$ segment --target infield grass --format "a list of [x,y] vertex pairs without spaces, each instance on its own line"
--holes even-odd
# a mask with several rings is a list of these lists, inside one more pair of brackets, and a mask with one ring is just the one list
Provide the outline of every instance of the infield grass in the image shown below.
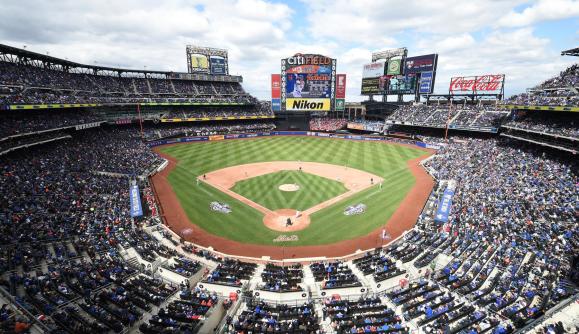
[[[237,182],[231,190],[271,210],[275,210],[287,208],[303,211],[320,203],[337,196],[347,191],[346,187],[340,182],[304,172],[296,171],[280,171]],[[291,192],[279,190],[279,186],[283,184],[298,184],[299,190]]]
[[[407,161],[424,155],[424,151],[400,145],[368,141],[358,141],[309,137],[268,137],[245,140],[234,140],[180,144],[172,146],[162,147],[161,151],[177,159],[178,163],[168,178],[183,208],[191,221],[209,233],[240,242],[269,245],[281,245],[272,241],[280,232],[270,230],[264,226],[261,213],[205,183],[196,184],[195,177],[214,170],[242,164],[270,161],[303,161],[327,163],[359,169],[383,177],[384,181],[382,190],[376,185],[321,210],[312,215],[310,224],[306,229],[290,233],[298,235],[299,241],[289,243],[285,246],[320,245],[363,236],[384,225],[415,183],[415,179],[407,167]],[[213,213],[209,208],[210,201],[218,201],[228,203],[233,211],[229,214]],[[347,206],[362,203],[368,205],[364,215],[347,216],[342,213]]]

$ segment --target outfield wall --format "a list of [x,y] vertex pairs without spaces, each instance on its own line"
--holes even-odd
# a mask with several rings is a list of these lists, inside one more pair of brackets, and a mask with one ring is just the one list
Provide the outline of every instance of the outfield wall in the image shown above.
[[427,144],[422,142],[381,136],[349,135],[307,131],[271,131],[273,132],[249,133],[244,133],[220,135],[198,136],[173,138],[150,141],[146,144],[150,147],[153,147],[172,144],[205,141],[215,141],[237,139],[241,139],[276,136],[305,136],[351,140],[372,141],[382,141],[414,145],[421,148],[425,148],[437,150],[441,148],[437,145]]

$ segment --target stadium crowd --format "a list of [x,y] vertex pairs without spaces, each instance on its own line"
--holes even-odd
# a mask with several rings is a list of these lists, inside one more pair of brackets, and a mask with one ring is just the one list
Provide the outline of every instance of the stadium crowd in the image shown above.
[[500,110],[496,105],[474,105],[456,104],[452,106],[446,105],[429,105],[419,104],[417,105],[404,105],[399,107],[395,112],[388,116],[387,121],[411,123],[415,125],[420,125],[436,127],[445,127],[448,122],[448,125],[463,128],[472,128],[491,127],[498,128],[508,113]]
[[577,124],[577,117],[566,113],[555,113],[551,112],[547,113],[538,111],[536,112],[529,111],[525,112],[520,112],[514,116],[511,120],[507,121],[504,125],[512,128],[529,130],[556,135],[574,138],[579,138],[579,128]]
[[193,102],[238,103],[253,104],[257,102],[255,98],[246,93],[239,83],[225,82],[208,82],[162,78],[156,78],[142,74],[129,77],[100,74],[74,73],[59,69],[53,69],[24,64],[0,61],[0,105],[25,104],[97,103],[172,102]]
[[504,101],[505,104],[527,105],[536,106],[579,106],[579,95],[576,88],[579,87],[579,64],[574,64],[563,71],[558,75],[541,83],[535,87],[528,90],[528,92],[512,96]]
[[313,131],[324,131],[328,132],[340,130],[345,128],[347,124],[347,119],[339,119],[323,117],[318,118],[312,118],[309,123],[309,129]]

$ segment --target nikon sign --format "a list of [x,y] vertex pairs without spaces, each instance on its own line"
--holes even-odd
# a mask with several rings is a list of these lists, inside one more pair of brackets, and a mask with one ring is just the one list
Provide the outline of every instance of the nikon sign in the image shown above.
[[310,99],[291,98],[287,98],[286,103],[286,110],[299,111],[297,110],[316,111],[329,111],[331,107],[331,99],[316,99],[308,98]]

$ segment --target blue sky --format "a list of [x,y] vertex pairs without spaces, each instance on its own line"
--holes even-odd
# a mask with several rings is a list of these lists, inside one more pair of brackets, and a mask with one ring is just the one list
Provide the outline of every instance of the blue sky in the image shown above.
[[236,0],[180,0],[162,1],[146,0],[102,1],[66,0],[47,1],[37,0],[3,0],[0,12],[0,42],[19,47],[26,45],[27,49],[84,63],[137,68],[186,71],[185,45],[192,44],[225,48],[229,50],[231,74],[243,74],[245,90],[263,99],[269,99],[269,74],[279,72],[279,60],[297,53],[319,53],[338,59],[338,72],[348,75],[347,99],[354,102],[365,98],[359,95],[362,64],[370,62],[371,52],[390,48],[407,47],[410,55],[439,53],[439,64],[435,92],[446,93],[451,76],[506,73],[506,95],[519,93],[553,76],[578,60],[572,57],[560,57],[561,50],[579,46],[579,0],[499,0],[457,1],[324,0],[296,1]]

